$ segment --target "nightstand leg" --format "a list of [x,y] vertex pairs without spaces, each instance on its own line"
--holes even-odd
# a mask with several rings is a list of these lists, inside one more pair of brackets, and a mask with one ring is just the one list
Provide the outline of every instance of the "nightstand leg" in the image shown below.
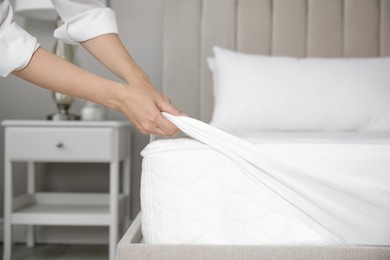
[[[27,164],[27,192],[29,195],[33,195],[35,192],[35,166],[34,162],[30,161]],[[31,248],[34,247],[35,243],[34,238],[34,226],[32,225],[27,225],[26,228],[26,245]]]
[[130,173],[131,171],[130,166],[131,168],[130,162],[130,158],[128,158],[124,161],[123,170],[123,193],[127,196],[126,201],[126,217],[124,221],[125,231],[129,228],[131,216],[131,197],[130,193],[131,189],[131,177]]
[[115,260],[116,251],[116,247],[118,242],[118,203],[119,181],[119,162],[111,162],[110,165],[110,216],[109,239],[109,260]]
[[12,164],[8,159],[4,162],[5,164],[4,187],[4,240],[3,259],[6,260],[10,260],[11,258],[12,244],[12,229],[11,222],[12,202],[13,198],[12,177]]

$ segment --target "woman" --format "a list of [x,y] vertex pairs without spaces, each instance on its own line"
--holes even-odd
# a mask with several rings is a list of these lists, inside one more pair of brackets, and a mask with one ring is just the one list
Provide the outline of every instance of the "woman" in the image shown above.
[[40,46],[36,39],[25,31],[13,21],[13,12],[9,0],[0,0],[0,76],[4,77],[12,73],[17,76],[44,88],[101,104],[124,113],[142,133],[169,136],[174,134],[179,130],[174,125],[162,116],[160,112],[166,112],[176,115],[183,115],[179,110],[170,104],[169,99],[154,88],[147,76],[131,57],[122,43],[117,32],[115,13],[97,0],[51,0],[65,24],[55,31],[54,36],[69,43],[79,43],[111,71],[124,80],[124,84],[112,81],[86,71],[58,57]]

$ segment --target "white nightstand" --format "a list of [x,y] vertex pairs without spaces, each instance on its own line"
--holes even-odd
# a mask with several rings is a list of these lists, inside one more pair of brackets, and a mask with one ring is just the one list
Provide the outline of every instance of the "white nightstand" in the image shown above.
[[[119,223],[124,221],[127,227],[130,218],[130,126],[127,122],[111,121],[93,122],[71,121],[73,122],[29,121],[9,120],[2,123],[5,128],[5,132],[4,209],[4,260],[11,260],[12,238],[12,225],[27,225],[27,246],[34,246],[34,230],[33,225],[74,225],[97,226],[109,226],[109,259],[114,260],[119,233]],[[85,193],[53,193],[35,192],[35,172],[34,162],[104,162],[110,164],[110,176],[109,193],[105,194]],[[14,198],[13,194],[12,167],[12,162],[28,162],[27,181],[28,193],[22,196]],[[123,181],[122,194],[119,193],[120,162],[123,162]]]

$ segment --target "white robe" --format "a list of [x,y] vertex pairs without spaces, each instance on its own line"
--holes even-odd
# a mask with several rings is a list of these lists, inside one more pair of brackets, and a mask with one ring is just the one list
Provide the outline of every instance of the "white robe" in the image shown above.
[[[118,33],[115,14],[110,8],[105,7],[102,3],[97,0],[51,0],[54,6],[65,24],[54,31],[54,36],[68,43],[75,44],[108,33]],[[13,20],[13,11],[9,0],[0,0],[0,76],[5,77],[15,70],[19,70],[25,68],[29,62],[33,54],[40,46],[36,38],[28,33],[15,22]]]

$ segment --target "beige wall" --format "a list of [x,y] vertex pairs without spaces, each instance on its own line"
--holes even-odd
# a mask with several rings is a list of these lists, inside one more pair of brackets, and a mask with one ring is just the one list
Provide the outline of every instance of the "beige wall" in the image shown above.
[[[130,0],[126,1],[116,0],[111,0],[111,6],[116,11],[119,29],[122,40],[138,63],[148,74],[153,83],[157,86],[161,85],[162,28],[163,0]],[[7,119],[31,119],[36,120],[45,119],[46,115],[55,111],[55,107],[48,91],[32,85],[13,76],[6,78],[0,78],[0,121]],[[108,183],[107,166],[96,164],[47,164],[45,174],[40,174],[38,185],[41,190],[52,191],[108,191]],[[138,134],[134,129],[132,139],[132,168],[133,216],[139,209],[139,180],[141,168],[141,160],[139,153],[148,141],[148,137]],[[46,22],[31,20],[16,19],[31,33],[35,35],[43,46],[49,49],[53,48],[54,40],[52,36],[54,25]],[[81,48],[77,46],[75,63],[88,70],[112,79],[117,78],[99,64]],[[25,190],[25,165],[19,163],[15,168],[15,188],[17,194]],[[3,173],[4,141],[4,130],[0,129],[0,172]],[[3,214],[3,174],[0,174],[0,207],[1,217]],[[116,112],[109,111],[108,118],[114,120],[126,120],[123,116]],[[78,113],[83,104],[79,99],[74,105],[71,110]]]

